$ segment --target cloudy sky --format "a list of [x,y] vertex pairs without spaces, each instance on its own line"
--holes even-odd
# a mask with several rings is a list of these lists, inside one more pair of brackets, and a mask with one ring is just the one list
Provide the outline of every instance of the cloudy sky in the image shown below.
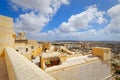
[[17,32],[23,31],[27,33],[27,38],[31,39],[42,40],[52,41],[55,40],[95,40],[116,41],[120,41],[120,0],[0,0],[0,15],[8,16],[13,18],[14,20],[14,30]]

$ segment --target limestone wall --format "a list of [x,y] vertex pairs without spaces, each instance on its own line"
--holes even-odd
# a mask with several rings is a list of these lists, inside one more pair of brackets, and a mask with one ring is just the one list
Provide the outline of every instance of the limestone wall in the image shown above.
[[2,28],[4,24],[4,27],[13,27],[13,22],[12,18],[8,17],[7,17],[0,15],[0,28],[2,25]]
[[110,48],[98,47],[94,47],[93,49],[92,47],[92,52],[94,56],[97,56],[102,58],[102,60],[107,60],[111,58],[111,49]]
[[60,46],[60,49],[61,51],[66,53],[72,55],[75,53],[71,51],[62,46]]
[[28,40],[28,43],[34,45],[38,44],[36,40]]
[[0,46],[8,46],[13,47],[15,37],[15,33],[13,29],[13,19],[8,17],[2,16],[0,14]]
[[55,79],[42,70],[37,66],[31,62],[23,56],[14,50],[15,49],[9,48],[4,49],[6,50],[5,56],[6,58],[5,57],[8,72],[9,78],[9,80],[55,80]]
[[42,46],[41,46],[37,48],[33,51],[33,54],[32,52],[33,57],[35,57],[39,56],[42,52]]
[[42,44],[43,50],[50,50],[51,44],[50,42],[43,42]]
[[3,56],[4,56],[4,47],[2,46],[0,46],[0,57]]
[[31,45],[29,43],[28,45],[24,44],[21,44],[14,46],[15,51],[16,50],[21,54],[31,54],[33,50],[31,49]]
[[14,69],[11,62],[9,54],[9,51],[8,51],[6,52],[5,53],[5,59],[7,68],[9,79],[10,80],[17,80]]

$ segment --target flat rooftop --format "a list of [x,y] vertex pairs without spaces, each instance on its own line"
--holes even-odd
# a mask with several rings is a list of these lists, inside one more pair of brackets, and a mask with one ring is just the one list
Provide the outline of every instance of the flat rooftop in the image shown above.
[[100,58],[92,56],[93,55],[86,55],[84,56],[75,57],[71,58],[68,58],[66,62],[65,62],[60,65],[46,68],[45,71],[56,79],[59,80],[112,80],[111,75],[110,67],[108,62],[103,62]]
[[42,58],[47,58],[60,55],[60,53],[58,52],[46,52],[48,53],[43,53],[42,56]]
[[77,65],[87,64],[85,63],[90,62],[96,60],[100,60],[98,59],[100,58],[92,56],[92,54],[88,54],[90,55],[81,56],[69,58],[67,58],[67,60],[61,64],[56,66],[49,67],[45,69],[46,72],[50,72],[57,71],[63,69],[74,67]]

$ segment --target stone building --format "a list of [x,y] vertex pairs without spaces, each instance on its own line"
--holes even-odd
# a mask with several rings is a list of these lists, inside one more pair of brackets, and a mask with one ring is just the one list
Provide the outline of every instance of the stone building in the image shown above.
[[110,60],[111,58],[111,49],[109,48],[98,47],[94,47],[93,49],[92,47],[92,52],[94,56],[98,56],[99,57],[103,59],[101,60]]
[[26,33],[24,32],[20,32],[19,32],[17,37],[16,35],[15,42],[14,49],[18,52],[23,55],[30,60],[34,57],[39,56],[41,54],[42,50],[42,46],[41,45],[36,42],[38,41],[32,40],[28,40],[26,37]]

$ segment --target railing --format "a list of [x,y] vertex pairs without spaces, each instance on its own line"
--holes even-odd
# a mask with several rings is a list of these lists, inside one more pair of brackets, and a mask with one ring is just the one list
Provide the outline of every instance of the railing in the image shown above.
[[5,49],[5,59],[7,67],[8,74],[9,76],[9,80],[57,80],[55,79],[42,70],[37,66],[31,62],[23,56],[14,50],[14,49],[8,47],[6,48]]

